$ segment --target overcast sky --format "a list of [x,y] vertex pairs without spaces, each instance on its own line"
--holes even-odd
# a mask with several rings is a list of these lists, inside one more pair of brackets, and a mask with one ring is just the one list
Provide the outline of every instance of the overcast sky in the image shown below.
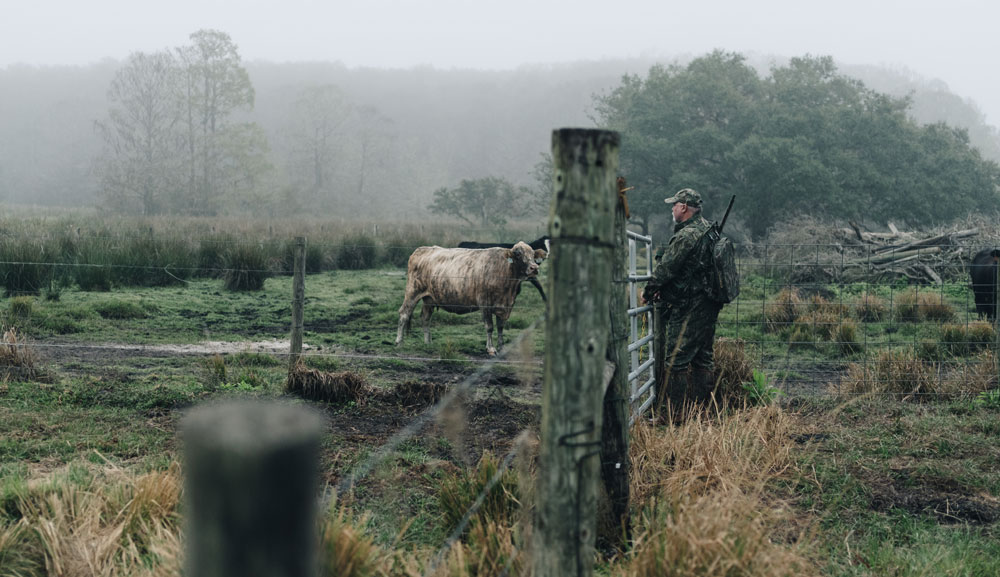
[[683,0],[325,0],[0,0],[0,68],[17,62],[38,65],[85,65],[107,58],[124,59],[131,51],[152,51],[186,44],[190,33],[205,27],[229,33],[245,60],[293,61],[310,60],[339,61],[349,66],[507,69],[531,63],[553,63],[623,57],[699,55],[717,48],[749,54],[781,56],[830,55],[843,64],[875,64],[908,69],[923,77],[943,80],[953,92],[975,101],[992,125],[1000,125],[1000,87],[996,59],[1000,51],[1000,2],[993,0]]

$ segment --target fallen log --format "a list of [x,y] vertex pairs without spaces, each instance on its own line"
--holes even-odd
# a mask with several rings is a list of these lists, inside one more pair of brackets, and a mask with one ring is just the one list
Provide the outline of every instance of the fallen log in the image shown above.
[[899,245],[889,245],[877,248],[873,252],[878,254],[894,250],[898,252],[906,251],[917,248],[941,245],[951,245],[955,239],[964,238],[979,234],[978,228],[968,229],[969,230],[956,231]]
[[907,257],[929,255],[941,252],[943,247],[937,246],[919,247],[913,248],[903,251],[897,251],[891,254],[860,261],[857,261],[857,265],[866,263],[874,265],[879,264],[895,262]]

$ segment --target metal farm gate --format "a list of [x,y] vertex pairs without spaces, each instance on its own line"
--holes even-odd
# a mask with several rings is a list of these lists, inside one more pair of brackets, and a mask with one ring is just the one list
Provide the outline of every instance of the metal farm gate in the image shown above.
[[[651,407],[656,397],[655,382],[655,360],[653,348],[653,306],[649,303],[639,307],[639,283],[652,279],[653,263],[652,237],[643,236],[631,231],[627,231],[629,253],[628,263],[630,337],[628,347],[630,355],[630,371],[628,375],[630,394],[630,425]],[[644,270],[640,272],[637,268],[640,243],[644,249]]]

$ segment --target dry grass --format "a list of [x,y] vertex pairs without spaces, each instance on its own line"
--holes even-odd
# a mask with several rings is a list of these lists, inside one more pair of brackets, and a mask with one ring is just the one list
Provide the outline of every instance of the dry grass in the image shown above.
[[33,351],[25,342],[15,327],[0,328],[4,332],[0,341],[0,369],[7,378],[12,377],[27,379],[35,378],[37,372],[35,367],[36,359]]
[[332,499],[327,513],[320,527],[319,552],[321,567],[321,575],[345,577],[371,577],[384,574],[386,566],[386,556],[370,536],[366,535],[365,530],[368,521],[367,517],[355,517],[345,505],[339,504],[336,499]]
[[490,522],[482,525],[476,525],[471,529],[467,544],[458,543],[449,550],[446,564],[434,574],[441,577],[498,577],[508,575],[521,575],[529,561],[526,551],[518,548],[517,543],[523,540],[517,535],[517,528],[501,523]]
[[849,312],[849,307],[843,303],[835,302],[830,302],[820,295],[816,294],[809,297],[807,305],[807,310],[811,312],[816,312],[820,313],[824,316],[830,316],[838,318],[848,316]]
[[643,512],[635,531],[636,542],[630,555],[615,567],[614,575],[629,576],[693,575],[722,576],[735,575],[758,576],[809,575],[817,573],[801,547],[779,544],[778,532],[791,515],[785,504],[764,498],[766,485],[789,473],[792,466],[790,432],[792,420],[776,406],[766,406],[736,412],[721,418],[708,418],[696,413],[681,425],[656,428],[640,423],[634,428],[631,455],[633,476],[631,489],[634,502],[649,504]]
[[918,322],[922,320],[941,322],[945,322],[953,319],[955,312],[951,304],[945,301],[943,295],[916,290],[910,291],[908,290],[898,295],[894,304],[895,317],[901,322]]
[[889,309],[884,299],[873,293],[865,292],[858,296],[853,302],[854,313],[857,319],[862,322],[879,322],[887,317]]
[[747,355],[746,344],[743,339],[734,339],[721,337],[716,339],[713,351],[717,382],[716,397],[721,403],[742,399],[743,391],[741,385],[752,381],[753,364]]
[[286,383],[286,390],[307,399],[341,404],[351,402],[361,405],[373,394],[364,377],[352,371],[347,371],[330,373],[308,368],[299,363],[290,373]]
[[793,320],[793,335],[800,335],[802,341],[827,341],[831,339],[842,320],[843,316],[831,310],[818,309],[807,311]]
[[998,369],[996,355],[991,351],[987,350],[978,353],[972,361],[964,366],[962,371],[950,378],[952,393],[974,396],[980,393],[994,389],[998,387]]
[[765,329],[772,332],[777,332],[790,325],[799,315],[804,309],[803,302],[797,290],[793,287],[783,289],[777,293],[774,300],[765,305]]
[[836,344],[841,355],[847,356],[861,351],[863,347],[858,340],[858,327],[856,322],[850,319],[843,319],[836,328],[832,337]]
[[915,352],[907,350],[881,350],[875,358],[865,363],[851,363],[841,386],[846,394],[895,394],[918,398],[925,394],[939,392],[933,367],[923,362]]
[[167,470],[135,477],[116,468],[89,471],[90,481],[85,484],[69,480],[68,475],[57,473],[47,478],[33,481],[19,498],[17,505],[21,518],[19,524],[0,532],[0,541],[16,539],[32,559],[23,557],[18,561],[23,567],[34,565],[50,575],[71,576],[161,575],[176,574],[180,567],[180,548],[178,508],[181,492],[180,469],[175,465]]
[[438,403],[445,395],[448,391],[448,386],[442,383],[423,381],[417,381],[410,380],[396,384],[389,394],[389,396],[405,408],[424,407]]

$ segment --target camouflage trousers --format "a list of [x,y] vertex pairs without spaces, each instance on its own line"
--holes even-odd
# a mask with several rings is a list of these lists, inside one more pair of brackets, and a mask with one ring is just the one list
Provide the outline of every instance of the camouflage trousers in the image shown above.
[[665,328],[665,345],[664,356],[666,371],[684,371],[689,367],[710,371],[714,370],[713,350],[716,325],[722,305],[707,298],[700,298],[689,301],[682,306],[672,305],[663,308],[663,321]]

